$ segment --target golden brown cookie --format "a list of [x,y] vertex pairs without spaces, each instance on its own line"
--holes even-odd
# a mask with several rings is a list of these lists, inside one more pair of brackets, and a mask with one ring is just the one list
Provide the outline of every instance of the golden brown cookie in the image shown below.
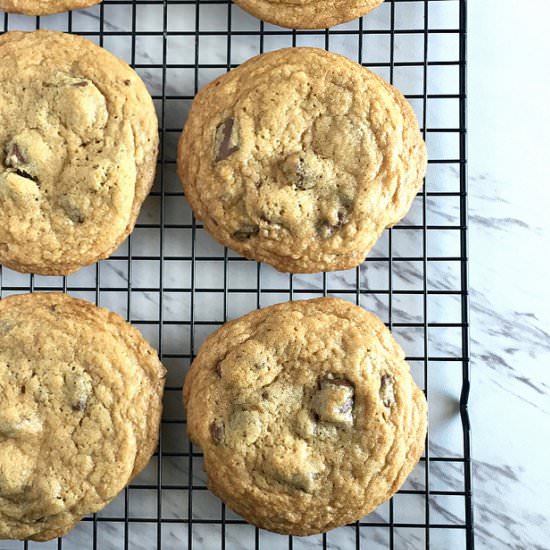
[[426,149],[412,108],[398,91],[379,77],[343,56],[312,48],[290,48],[258,56],[206,86],[195,98],[178,147],[178,170],[188,200],[195,214],[218,241],[247,257],[268,263],[282,272],[312,272],[346,269],[360,264],[384,230],[404,217],[421,186],[426,168]]
[[253,312],[223,326],[205,341],[187,376],[184,387],[188,432],[192,441],[202,447],[209,488],[236,512],[257,526],[282,533],[300,535],[319,533],[357,520],[391,497],[399,488],[418,461],[423,451],[427,421],[425,396],[412,379],[402,350],[383,323],[374,315],[346,301],[332,298],[284,303]]
[[138,331],[117,315],[90,303],[61,294],[29,294],[9,297],[0,301],[0,386],[2,397],[0,404],[0,538],[47,540],[67,533],[81,517],[104,508],[144,467],[157,447],[165,372],[155,352]]
[[84,38],[53,31],[37,31],[32,33],[10,32],[0,36],[0,162],[0,263],[16,270],[51,275],[65,275],[111,254],[132,231],[141,206],[153,183],[158,149],[157,120],[152,100],[140,78],[126,63]]
[[381,4],[384,0],[297,0],[290,1],[286,0],[235,0],[235,3],[256,17],[277,25],[290,28],[315,29],[330,27],[346,22],[366,14]]
[[82,9],[100,3],[102,0],[0,0],[0,9],[10,13],[15,13],[29,15],[46,15],[55,14],[78,9]]

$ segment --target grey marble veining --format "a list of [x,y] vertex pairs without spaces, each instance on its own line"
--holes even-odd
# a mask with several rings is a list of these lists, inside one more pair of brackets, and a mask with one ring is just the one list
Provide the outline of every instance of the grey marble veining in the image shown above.
[[[474,489],[478,547],[497,550],[504,548],[547,550],[550,546],[550,480],[548,474],[550,427],[550,377],[550,294],[548,290],[550,227],[547,213],[550,202],[549,171],[544,159],[550,143],[550,112],[544,106],[550,92],[550,78],[547,61],[550,51],[544,22],[550,14],[550,6],[544,1],[531,1],[521,5],[513,1],[501,2],[491,0],[473,4],[470,16],[470,53],[470,93],[470,264],[471,284],[472,390],[471,403],[474,439]],[[497,11],[500,18],[499,29],[487,29]],[[511,79],[521,84],[518,88],[509,86]]]

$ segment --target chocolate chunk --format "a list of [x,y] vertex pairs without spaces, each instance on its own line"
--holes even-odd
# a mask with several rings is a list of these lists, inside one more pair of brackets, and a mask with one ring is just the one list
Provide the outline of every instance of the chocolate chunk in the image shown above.
[[347,417],[350,412],[352,411],[354,402],[353,398],[354,394],[354,385],[349,381],[345,379],[338,378],[332,379],[325,378],[324,382],[325,386],[341,387],[350,388],[349,396],[348,394],[339,408],[338,406],[338,411],[343,415]]
[[129,79],[125,79],[127,80],[124,80],[124,84],[127,86],[130,86],[131,82]]
[[353,425],[354,386],[351,382],[345,379],[324,377],[319,381],[319,389],[312,399],[312,404],[314,413],[320,421],[327,422],[339,425],[348,426]]
[[85,219],[85,217],[80,213],[75,213],[74,217],[70,215],[69,218],[75,223],[80,224],[84,223]]
[[87,406],[88,399],[87,396],[81,396],[76,402],[72,404],[72,410],[76,412],[81,412],[85,410]]
[[221,444],[224,438],[225,434],[225,429],[223,423],[220,421],[215,421],[210,424],[210,434],[213,441],[216,445]]
[[259,226],[255,225],[247,225],[236,231],[232,235],[233,239],[240,241],[244,241],[255,235],[259,234]]
[[6,167],[10,167],[15,168],[22,164],[27,164],[27,161],[23,153],[16,142],[13,142],[8,146],[6,154],[5,163]]
[[215,136],[215,161],[217,162],[226,159],[235,152],[239,150],[239,141],[238,130],[234,118],[230,117],[217,126]]
[[85,217],[79,209],[67,201],[63,206],[63,209],[68,218],[75,224],[81,224],[85,222]]
[[395,402],[395,398],[393,386],[394,382],[393,376],[386,374],[381,375],[380,397],[385,407],[390,407]]
[[20,169],[16,169],[15,172],[18,176],[35,181],[33,182],[38,183],[38,179],[34,176],[25,171]]
[[38,179],[28,171],[28,160],[21,148],[14,140],[8,146],[6,150],[6,155],[4,163],[6,167],[14,169],[14,173],[21,177],[31,180],[38,184]]

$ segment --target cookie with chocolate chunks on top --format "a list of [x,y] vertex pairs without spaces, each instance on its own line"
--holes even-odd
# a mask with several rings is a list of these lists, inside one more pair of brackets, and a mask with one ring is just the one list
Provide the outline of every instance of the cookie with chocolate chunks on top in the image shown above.
[[85,301],[55,292],[11,296],[0,300],[0,386],[2,393],[0,404],[0,539],[24,539],[44,541],[66,534],[82,517],[98,511],[111,502],[130,480],[146,466],[158,443],[165,373],[156,353],[138,331],[116,314]]
[[426,150],[413,109],[398,91],[373,73],[343,56],[311,48],[290,48],[258,56],[207,85],[195,98],[178,147],[178,171],[188,200],[196,216],[219,242],[249,258],[269,263],[280,271],[305,273],[346,269],[361,263],[384,230],[404,217],[421,187],[426,168]]
[[153,184],[158,150],[158,125],[153,102],[140,78],[128,65],[104,49],[81,37],[58,32],[41,30],[34,32],[9,32],[0,36],[0,233],[0,264],[22,272],[32,272],[47,275],[67,275],[84,266],[109,256],[132,231],[141,207]]
[[189,438],[202,448],[209,488],[236,512],[257,526],[285,534],[308,535],[322,532],[357,520],[391,497],[399,488],[418,461],[423,451],[427,421],[425,397],[412,378],[402,350],[383,323],[374,315],[348,302],[333,297],[279,304],[256,311],[228,323],[207,338],[191,367],[184,384],[184,398]]

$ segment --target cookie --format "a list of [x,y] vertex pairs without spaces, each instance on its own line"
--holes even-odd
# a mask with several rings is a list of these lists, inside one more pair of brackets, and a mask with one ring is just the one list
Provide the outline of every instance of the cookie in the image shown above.
[[412,379],[402,350],[383,323],[375,316],[359,307],[339,299],[322,298],[311,300],[285,303],[265,308],[228,323],[207,338],[191,367],[184,384],[184,401],[187,411],[188,434],[193,442],[202,447],[209,488],[236,512],[257,526],[284,534],[308,535],[322,532],[357,520],[391,497],[399,488],[418,461],[423,451],[427,421],[425,396]]
[[90,303],[61,294],[29,294],[9,297],[0,301],[0,386],[2,393],[0,404],[0,538],[46,540],[66,534],[80,518],[104,508],[144,467],[157,447],[165,371],[155,352],[138,331],[117,315]]
[[41,30],[34,32],[9,32],[0,36],[0,171],[0,263],[18,271],[54,275],[65,275],[110,255],[123,241],[133,228],[141,206],[153,183],[158,149],[158,124],[152,100],[140,78],[126,63],[84,38],[58,32]]
[[85,8],[100,3],[101,0],[0,0],[0,9],[10,13],[14,13],[28,15],[36,15],[40,16],[60,13],[73,10]]
[[319,29],[334,26],[351,20],[366,14],[383,3],[384,0],[301,0],[290,2],[282,2],[278,0],[235,0],[235,3],[248,12],[258,18],[274,24],[289,28],[312,29]]
[[384,230],[404,217],[421,186],[426,168],[426,149],[412,108],[398,91],[379,77],[343,56],[312,48],[290,48],[258,56],[206,86],[195,98],[178,147],[178,170],[188,200],[196,216],[219,242],[249,258],[269,263],[280,271],[305,273],[346,269],[360,264]]

